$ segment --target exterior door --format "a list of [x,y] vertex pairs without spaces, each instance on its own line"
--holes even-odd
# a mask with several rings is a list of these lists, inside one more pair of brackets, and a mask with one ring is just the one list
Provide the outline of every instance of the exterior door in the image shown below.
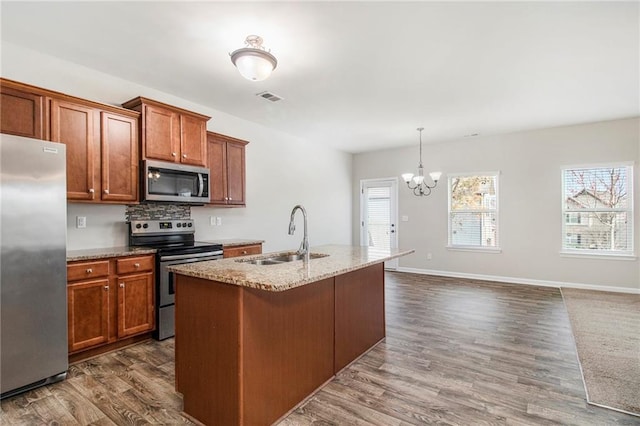
[[[387,179],[370,179],[361,181],[361,245],[368,246],[370,250],[378,250],[385,252],[397,248],[397,179],[392,177]],[[399,266],[396,258],[385,263],[385,269],[395,269]]]

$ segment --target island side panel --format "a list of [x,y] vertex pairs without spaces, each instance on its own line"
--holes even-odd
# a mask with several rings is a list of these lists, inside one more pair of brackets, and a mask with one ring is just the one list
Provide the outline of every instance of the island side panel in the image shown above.
[[175,352],[176,386],[177,391],[183,394],[184,412],[208,425],[240,425],[240,363],[239,359],[240,331],[240,313],[241,287],[177,274],[176,279],[176,323]]
[[282,292],[271,292],[247,288],[243,289],[242,369],[243,373],[243,425],[268,425],[280,418],[333,376],[334,342],[334,279],[330,278]]
[[384,282],[384,264],[380,263],[335,277],[335,358],[334,373],[338,372],[378,342],[385,337]]

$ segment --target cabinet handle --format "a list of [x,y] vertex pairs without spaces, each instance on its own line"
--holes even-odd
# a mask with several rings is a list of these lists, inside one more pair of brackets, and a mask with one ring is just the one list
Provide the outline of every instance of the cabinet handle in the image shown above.
[[93,273],[93,272],[92,268],[88,268],[87,270],[86,268],[86,273],[89,274]]
[[175,157],[177,156],[176,152],[172,152],[172,156]]
[[119,284],[120,288],[125,288],[125,282],[124,284],[123,282]]
[[105,291],[109,290],[109,286],[107,285],[105,285],[104,288]]
[[87,191],[90,193],[94,193],[96,191],[92,188],[91,188]]
[[187,154],[183,154],[183,156],[182,154],[183,158],[187,158]]
[[109,194],[109,190],[107,189],[105,189],[104,192],[105,194]]
[[234,200],[230,197],[227,199],[230,201]]
[[134,266],[135,268],[139,268],[140,266],[140,264],[139,263],[135,263]]
[[241,253],[246,255],[248,253],[247,250],[243,250]]

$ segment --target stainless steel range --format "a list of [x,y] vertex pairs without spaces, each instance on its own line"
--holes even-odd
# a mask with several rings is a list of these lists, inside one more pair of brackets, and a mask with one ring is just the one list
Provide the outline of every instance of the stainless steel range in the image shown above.
[[157,249],[156,260],[156,330],[154,334],[155,339],[162,340],[174,336],[175,332],[175,297],[174,274],[168,270],[168,266],[173,265],[221,259],[223,255],[223,248],[221,244],[198,242],[194,239],[195,230],[193,220],[189,219],[184,220],[138,220],[129,222],[130,229],[129,240],[130,246],[143,246]]

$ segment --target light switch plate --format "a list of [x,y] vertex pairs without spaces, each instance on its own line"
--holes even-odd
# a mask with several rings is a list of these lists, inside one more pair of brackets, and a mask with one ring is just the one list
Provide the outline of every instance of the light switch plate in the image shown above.
[[216,225],[216,221],[214,216],[210,216],[210,226],[214,226]]
[[217,217],[216,220],[216,225],[218,226],[222,226],[222,219],[221,217]]
[[410,221],[409,220],[409,216],[408,215],[405,215],[401,216],[401,221],[406,222]]

